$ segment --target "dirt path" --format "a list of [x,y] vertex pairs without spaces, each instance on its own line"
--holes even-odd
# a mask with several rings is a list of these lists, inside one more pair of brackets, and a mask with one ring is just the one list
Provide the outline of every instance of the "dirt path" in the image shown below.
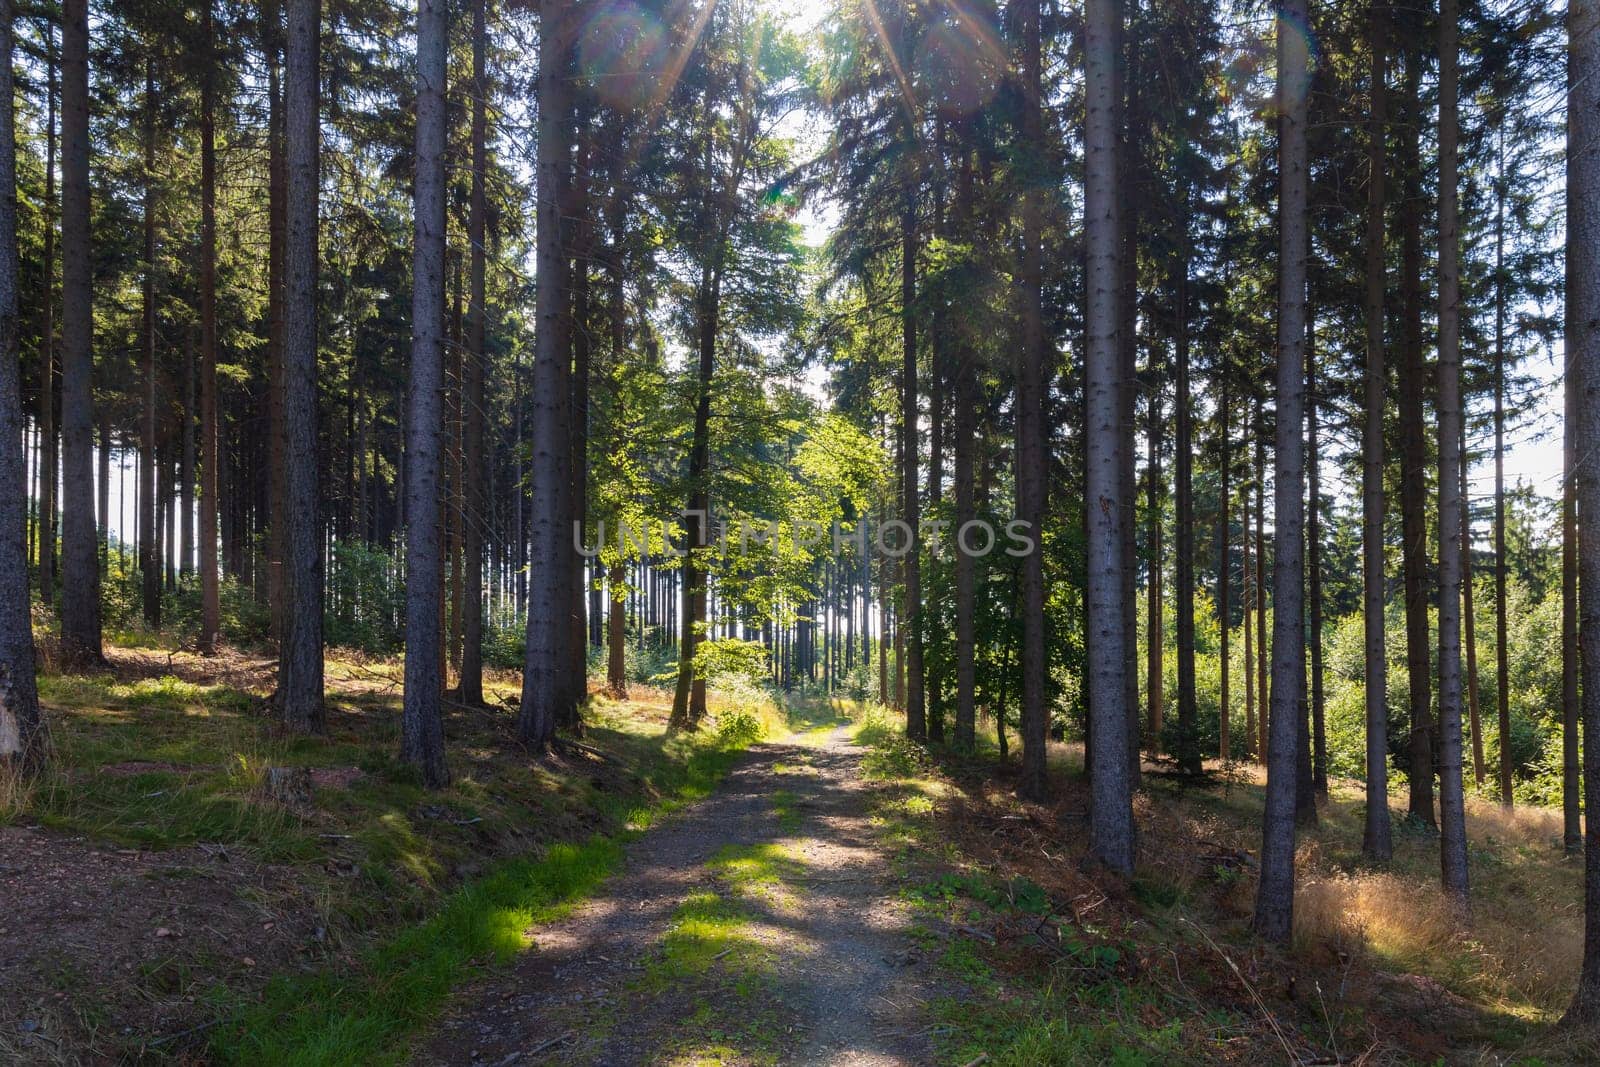
[[535,945],[507,970],[465,989],[413,1058],[416,1064],[814,1064],[884,1067],[932,1062],[923,1015],[925,968],[907,933],[909,919],[889,887],[887,857],[875,842],[869,814],[871,792],[857,774],[861,753],[839,728],[815,744],[767,744],[750,751],[714,795],[631,844],[623,872],[566,919],[531,931]]

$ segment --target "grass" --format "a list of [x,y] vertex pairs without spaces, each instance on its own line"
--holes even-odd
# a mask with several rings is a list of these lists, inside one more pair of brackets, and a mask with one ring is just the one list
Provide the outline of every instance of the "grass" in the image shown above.
[[[1151,773],[1135,802],[1141,837],[1139,870],[1125,884],[1084,872],[1082,752],[1069,745],[1052,747],[1053,806],[1027,805],[1013,796],[1014,769],[997,767],[992,751],[969,757],[910,743],[887,717],[869,716],[857,732],[866,776],[878,786],[874,813],[883,839],[900,848],[906,892],[920,916],[925,949],[962,993],[935,1007],[947,1031],[942,1051],[959,1063],[985,1052],[993,1063],[1153,1063],[1256,1059],[1335,1055],[1413,1060],[1572,1062],[1550,1029],[1574,988],[1582,946],[1582,864],[1562,854],[1560,812],[1469,799],[1468,827],[1474,912],[1471,927],[1459,928],[1438,882],[1437,834],[1397,818],[1394,861],[1380,870],[1363,862],[1360,852],[1364,800],[1359,783],[1335,782],[1317,827],[1300,833],[1295,940],[1289,953],[1264,947],[1249,932],[1263,796],[1259,768],[1242,766],[1214,785],[1194,787]],[[995,942],[962,931],[995,932]]]
[[618,863],[622,850],[619,840],[597,836],[580,845],[554,844],[539,858],[506,861],[491,874],[452,893],[433,917],[394,936],[372,951],[353,972],[332,968],[310,977],[287,977],[274,980],[260,1000],[214,1037],[210,1050],[222,1062],[323,1065],[401,1062],[404,1057],[403,1039],[432,1019],[452,989],[475,967],[502,964],[531,945],[530,926],[554,920],[599,885]]
[[[40,676],[54,750],[44,776],[0,780],[0,824],[21,820],[116,845],[164,851],[203,844],[294,870],[292,890],[240,888],[262,913],[315,917],[318,942],[283,961],[301,971],[255,981],[224,964],[209,975],[204,961],[126,975],[125,987],[105,991],[110,1014],[119,1000],[131,1013],[173,983],[196,999],[208,1057],[222,1062],[304,1064],[392,1062],[403,1059],[405,1038],[437,1013],[449,991],[477,969],[496,966],[529,945],[529,928],[552,919],[594,890],[616,866],[625,840],[712,791],[743,749],[762,738],[813,727],[830,713],[781,707],[760,689],[712,690],[709,729],[669,737],[664,728],[670,696],[641,687],[626,704],[595,696],[586,714],[585,743],[606,756],[575,753],[550,761],[531,761],[509,741],[510,712],[446,707],[452,785],[434,793],[422,788],[413,770],[398,762],[398,665],[357,659],[328,661],[329,730],[319,738],[279,734],[264,705],[271,665],[208,661],[180,651],[111,648],[112,672]],[[302,767],[321,772],[308,803],[277,804],[262,789],[268,767]],[[491,700],[515,693],[514,677],[486,678]],[[113,1058],[130,1051],[102,1032],[91,1036]],[[192,1042],[165,1047],[172,1054],[199,1054]]]

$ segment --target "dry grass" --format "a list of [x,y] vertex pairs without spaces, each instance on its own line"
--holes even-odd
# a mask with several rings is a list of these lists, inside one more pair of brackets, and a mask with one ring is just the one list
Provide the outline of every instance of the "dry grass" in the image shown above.
[[1394,862],[1384,871],[1337,861],[1359,849],[1360,805],[1355,787],[1346,784],[1325,807],[1321,826],[1302,838],[1296,906],[1296,945],[1304,952],[1323,947],[1336,952],[1368,954],[1383,967],[1431,976],[1452,990],[1498,1012],[1553,1022],[1572,994],[1581,961],[1583,935],[1581,870],[1561,853],[1562,813],[1548,808],[1522,807],[1510,811],[1491,801],[1468,801],[1472,915],[1463,925],[1439,882],[1437,836],[1425,833],[1398,833]]
[[10,822],[30,808],[37,786],[37,777],[9,761],[0,760],[0,825]]

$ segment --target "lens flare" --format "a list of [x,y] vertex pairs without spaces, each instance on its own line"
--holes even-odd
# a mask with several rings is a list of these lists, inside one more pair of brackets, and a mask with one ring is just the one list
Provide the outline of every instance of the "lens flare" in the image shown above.
[[579,64],[588,82],[606,105],[625,110],[645,107],[655,100],[669,65],[669,44],[665,30],[655,18],[628,0],[610,0],[587,19],[577,42]]

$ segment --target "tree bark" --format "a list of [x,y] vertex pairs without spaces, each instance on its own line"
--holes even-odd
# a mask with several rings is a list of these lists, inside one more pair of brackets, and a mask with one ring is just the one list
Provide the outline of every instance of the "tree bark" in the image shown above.
[[[1175,608],[1177,671],[1178,761],[1180,772],[1197,776],[1203,768],[1198,739],[1198,715],[1195,666],[1194,555],[1193,449],[1189,309],[1190,286],[1189,213],[1187,186],[1178,193],[1181,198],[1179,245],[1181,251],[1177,278],[1175,415]],[[1225,702],[1218,718],[1222,738],[1227,736],[1219,720],[1227,715]],[[1222,627],[1226,628],[1225,592]],[[1159,747],[1159,731],[1151,744]],[[1227,491],[1224,475],[1223,498]],[[1226,555],[1221,564],[1226,570]]]
[[[1017,354],[1017,391],[1015,460],[1017,517],[1026,523],[1035,543],[1020,562],[1020,600],[1021,620],[1019,728],[1022,746],[1021,793],[1033,799],[1044,799],[1048,789],[1046,758],[1049,712],[1046,700],[1047,661],[1044,604],[1043,544],[1039,537],[1048,495],[1043,404],[1045,390],[1043,316],[1043,188],[1041,175],[1032,175],[1022,199],[1021,256],[1019,267],[1022,335]],[[1044,159],[1043,138],[1040,0],[1025,0],[1020,9],[1023,25],[1023,70],[1022,137],[1033,149],[1022,157],[1036,164]],[[1004,704],[996,711],[1003,732]]]
[[1384,490],[1384,415],[1387,386],[1384,333],[1386,274],[1384,231],[1386,206],[1387,108],[1386,64],[1389,28],[1387,0],[1374,0],[1369,10],[1371,66],[1368,129],[1369,180],[1365,243],[1366,265],[1364,314],[1366,339],[1362,486],[1363,518],[1362,537],[1366,757],[1363,853],[1370,861],[1387,862],[1393,854],[1388,798],[1388,764],[1387,659],[1385,629]]
[[1161,503],[1162,481],[1160,442],[1162,432],[1159,388],[1153,379],[1147,400],[1147,483],[1146,524],[1147,579],[1146,657],[1147,747],[1152,754],[1159,753],[1164,703],[1164,679],[1163,556]]
[[517,737],[536,751],[547,751],[557,725],[574,711],[568,705],[574,689],[570,676],[572,531],[566,523],[571,514],[571,439],[568,430],[569,395],[567,334],[561,321],[568,313],[567,274],[562,209],[566,203],[567,168],[572,140],[572,92],[568,76],[572,17],[562,0],[542,0],[539,32],[536,278],[536,333],[533,377],[532,470],[529,596],[524,674]]
[[920,508],[918,496],[918,440],[916,273],[917,238],[915,174],[909,163],[901,215],[901,251],[902,353],[901,380],[902,520],[911,530],[910,546],[901,561],[904,576],[903,617],[907,631],[905,645],[906,692],[905,709],[907,735],[916,741],[927,738],[924,680],[922,603],[920,573]]
[[202,81],[201,125],[202,180],[201,185],[201,364],[199,377],[201,438],[200,463],[199,569],[201,580],[201,622],[198,645],[203,655],[215,653],[220,625],[220,596],[218,566],[219,419],[217,370],[218,340],[216,297],[216,170],[215,115],[217,63],[213,0],[204,0],[203,20],[206,53]]
[[1328,796],[1328,738],[1326,734],[1322,679],[1322,464],[1318,461],[1317,390],[1317,312],[1307,304],[1306,315],[1306,594],[1310,601],[1306,613],[1309,620],[1310,688],[1310,722],[1303,713],[1299,719],[1299,735],[1294,743],[1299,764],[1293,803],[1302,825],[1317,821],[1317,797]]
[[407,485],[409,522],[406,539],[406,590],[407,604],[401,760],[419,769],[426,787],[438,789],[450,781],[444,754],[440,681],[445,667],[440,655],[441,618],[435,592],[443,573],[441,531],[433,519],[441,493],[442,401],[444,387],[445,193],[447,16],[443,0],[418,0],[414,210],[412,345],[407,402]]
[[142,405],[140,467],[139,548],[143,621],[153,631],[160,628],[162,587],[161,560],[158,552],[156,475],[157,463],[157,395],[155,278],[157,242],[155,160],[155,79],[153,55],[145,56],[143,155],[143,179],[142,348]]
[[0,501],[4,502],[0,523],[0,766],[32,768],[42,760],[44,740],[37,694],[25,540],[27,485],[19,348],[20,316],[18,287],[19,257],[17,238],[16,159],[13,59],[14,15],[12,0],[0,0]]
[[1406,50],[1406,93],[1402,129],[1404,197],[1402,215],[1402,352],[1398,386],[1401,463],[1402,558],[1405,604],[1410,716],[1409,753],[1409,809],[1411,817],[1429,826],[1436,825],[1433,801],[1434,761],[1430,640],[1426,583],[1428,563],[1423,384],[1424,363],[1421,219],[1424,210],[1419,142],[1424,115],[1420,98],[1420,69],[1424,60],[1416,48]]
[[1505,175],[1503,169],[1496,175],[1494,374],[1494,466],[1495,476],[1494,525],[1495,561],[1496,703],[1499,740],[1498,779],[1501,804],[1508,808],[1513,807],[1513,757],[1510,742],[1511,736],[1507,602],[1506,508],[1504,474],[1506,304],[1504,270],[1504,247]]
[[1462,579],[1465,681],[1475,783],[1481,788],[1486,778],[1480,709],[1472,551],[1471,505],[1468,482],[1468,472],[1471,460],[1467,447],[1465,414],[1461,421]]
[[482,657],[483,631],[483,540],[488,518],[484,484],[485,375],[486,371],[486,262],[487,98],[491,88],[486,74],[486,0],[474,0],[472,11],[473,73],[471,115],[472,170],[468,226],[469,258],[469,298],[464,382],[463,481],[465,512],[463,520],[463,596],[462,649],[457,697],[463,704],[483,704]]
[[62,81],[62,434],[63,480],[61,650],[65,664],[98,663],[102,658],[100,583],[94,503],[93,441],[94,405],[92,390],[92,288],[87,0],[63,0]]
[[1600,0],[1571,0],[1568,10],[1568,80],[1566,270],[1566,339],[1569,388],[1577,393],[1570,407],[1579,416],[1576,431],[1576,502],[1578,517],[1578,583],[1582,676],[1582,711],[1584,735],[1583,768],[1584,807],[1591,815],[1585,822],[1585,947],[1578,986],[1562,1023],[1592,1031],[1600,1027],[1600,820],[1592,816],[1600,810],[1600,720],[1600,522],[1581,521],[1583,516],[1600,515],[1600,406]]
[[1277,357],[1277,411],[1274,464],[1275,502],[1272,677],[1266,796],[1260,878],[1255,920],[1256,931],[1268,941],[1287,944],[1293,929],[1296,757],[1299,710],[1304,695],[1303,550],[1305,327],[1308,237],[1306,118],[1310,76],[1307,38],[1294,29],[1307,23],[1307,0],[1282,0],[1278,14],[1279,178],[1279,277]]
[[1231,472],[1229,375],[1226,354],[1218,354],[1218,400],[1217,417],[1220,447],[1219,468],[1219,507],[1217,533],[1218,573],[1217,613],[1219,633],[1219,756],[1225,765],[1232,759],[1231,745],[1230,640],[1231,519],[1230,515],[1231,495],[1230,476]]
[[1458,197],[1458,0],[1441,0],[1439,31],[1440,76],[1439,193],[1439,238],[1438,403],[1440,556],[1439,561],[1439,797],[1442,883],[1465,920],[1468,906],[1468,868],[1463,779],[1461,641],[1461,560],[1462,556],[1461,453],[1460,283]]
[[[1307,439],[1307,559],[1309,608],[1310,716],[1309,791],[1312,797],[1310,807],[1311,821],[1315,821],[1315,797],[1328,795],[1323,651],[1323,622],[1321,556],[1321,493],[1314,310],[1308,307],[1307,318],[1306,385]],[[1306,814],[1306,797],[1296,795],[1302,816]],[[1297,746],[1304,753],[1304,741]]]
[[56,400],[56,220],[57,66],[54,22],[47,22],[45,28],[46,72],[46,166],[45,173],[43,255],[44,295],[41,305],[39,423],[41,441],[39,510],[40,522],[39,581],[40,599],[47,606],[54,605],[56,585],[58,446],[55,412]]
[[323,572],[317,453],[317,298],[320,6],[317,0],[288,0],[284,109],[286,167],[283,326],[283,404],[285,488],[284,634],[279,653],[278,710],[286,726],[299,733],[322,732],[326,723],[323,699]]
[[1118,222],[1116,101],[1115,72],[1121,12],[1116,0],[1086,0],[1084,42],[1086,91],[1085,162],[1085,234],[1087,254],[1087,293],[1085,386],[1087,402],[1087,624],[1095,651],[1090,664],[1091,854],[1114,871],[1131,874],[1135,858],[1135,828],[1132,816],[1128,726],[1126,629],[1124,625],[1123,538],[1128,501],[1123,498],[1120,388],[1122,375],[1120,343],[1121,234]]

